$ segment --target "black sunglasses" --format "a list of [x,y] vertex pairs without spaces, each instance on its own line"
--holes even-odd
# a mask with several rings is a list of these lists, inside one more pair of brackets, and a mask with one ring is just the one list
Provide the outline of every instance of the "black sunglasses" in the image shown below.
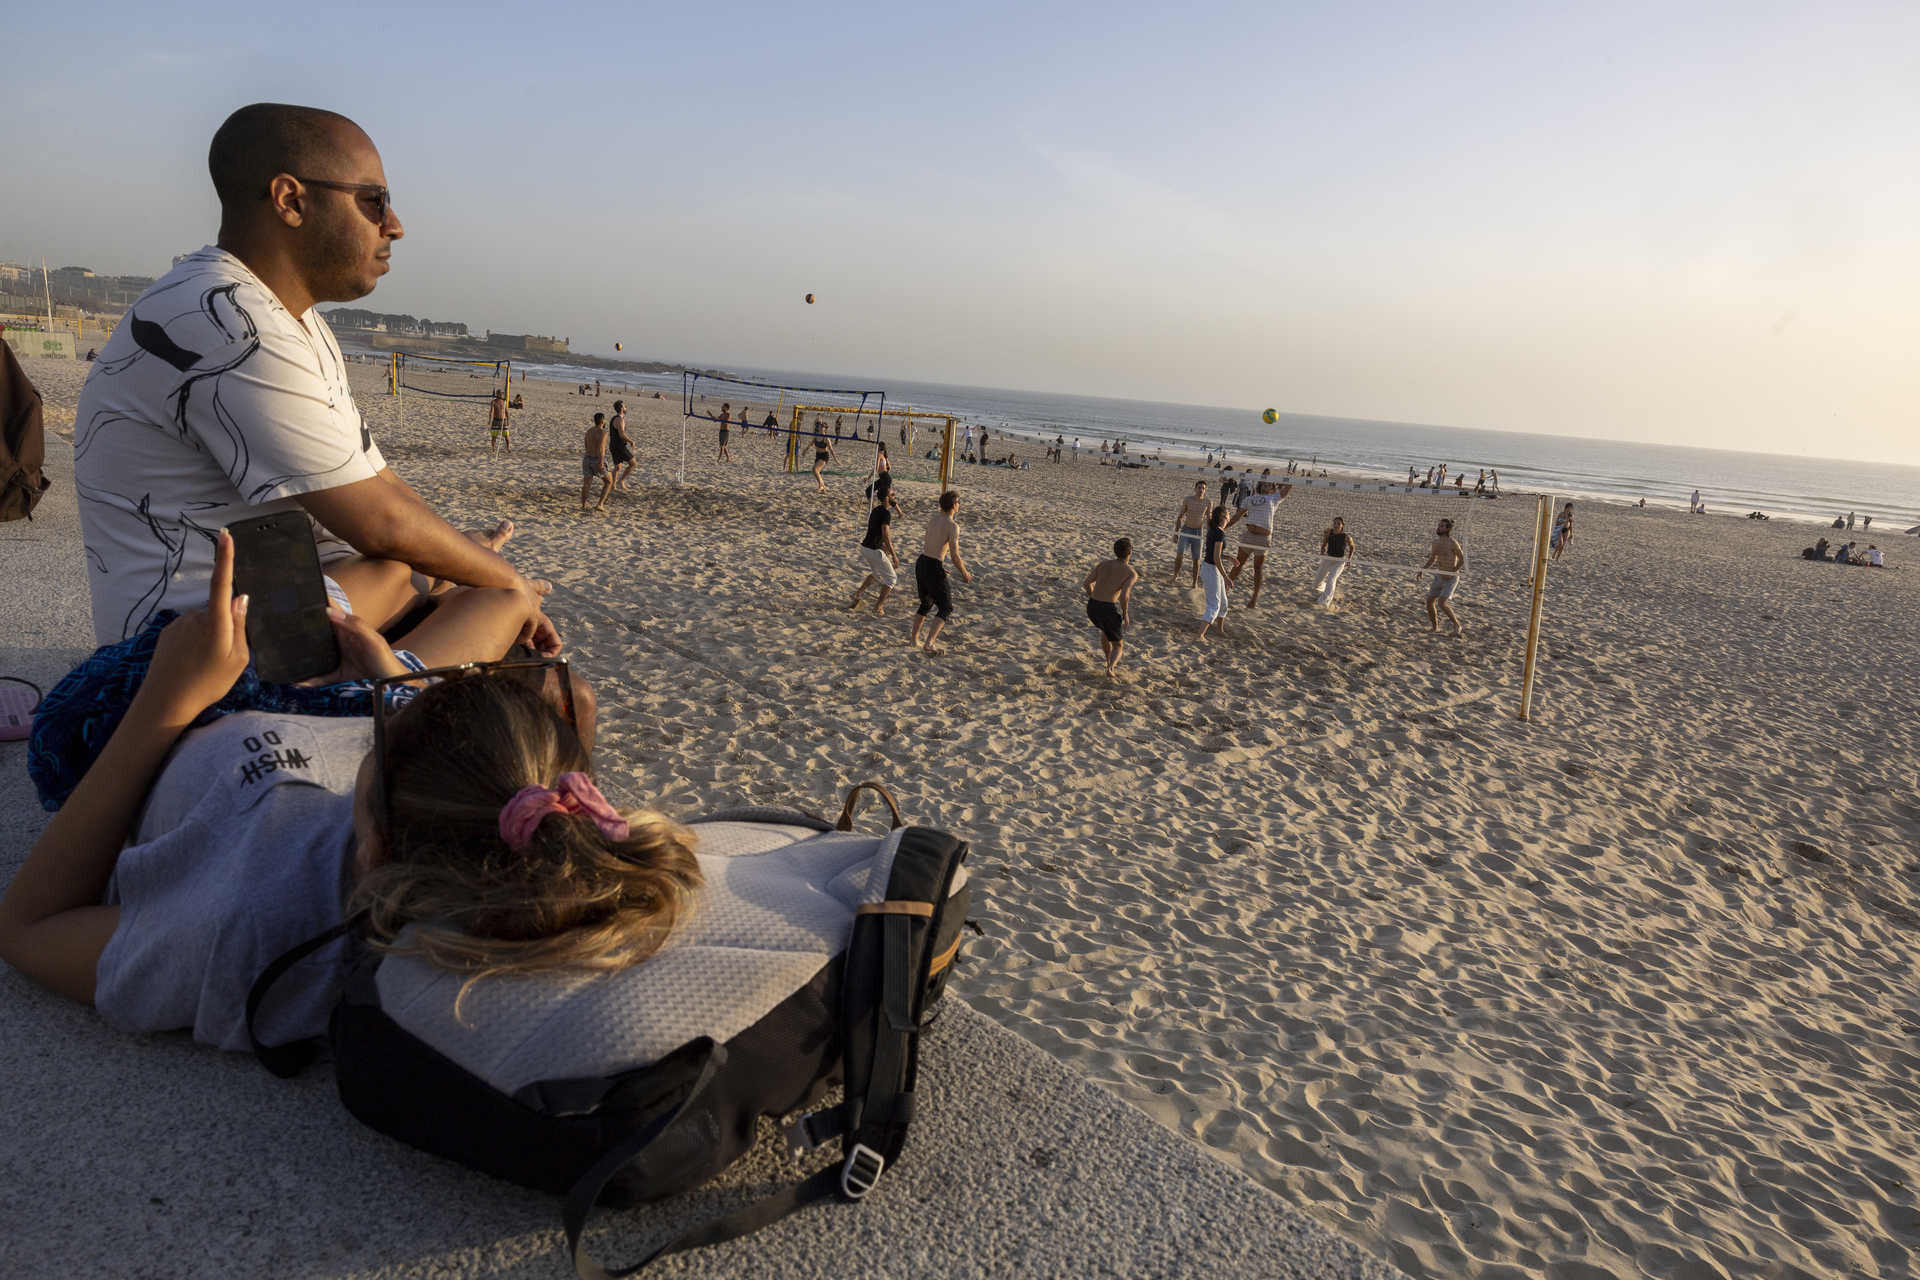
[[376,223],[383,223],[392,209],[391,191],[384,185],[368,183],[346,183],[330,180],[306,178],[295,175],[295,180],[309,186],[349,192],[361,197],[371,198],[376,208]]
[[390,815],[386,778],[387,761],[386,756],[387,723],[390,716],[410,703],[412,699],[389,699],[388,691],[437,680],[500,672],[541,672],[537,684],[544,686],[544,672],[549,669],[557,670],[562,698],[562,715],[568,727],[578,732],[569,665],[564,658],[506,659],[441,667],[376,678],[370,682],[373,700],[373,739],[375,770],[372,780],[372,808],[378,836],[384,846],[388,838]]

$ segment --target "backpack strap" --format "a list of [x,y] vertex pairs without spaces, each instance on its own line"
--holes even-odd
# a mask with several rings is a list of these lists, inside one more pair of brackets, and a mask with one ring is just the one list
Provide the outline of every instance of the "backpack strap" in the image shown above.
[[245,1008],[246,1026],[252,1049],[258,1061],[273,1074],[281,1078],[291,1078],[311,1064],[318,1055],[318,1046],[314,1041],[299,1040],[276,1046],[265,1045],[259,1038],[257,1024],[259,1010],[268,992],[291,969],[316,951],[355,930],[367,919],[367,913],[363,911],[285,951],[262,971],[250,988]]
[[889,830],[896,830],[904,825],[899,809],[894,797],[883,784],[870,780],[857,784],[848,790],[840,815],[834,827],[839,832],[851,832],[853,828],[853,817],[860,794],[866,790],[871,790],[881,797],[889,812],[891,821]]

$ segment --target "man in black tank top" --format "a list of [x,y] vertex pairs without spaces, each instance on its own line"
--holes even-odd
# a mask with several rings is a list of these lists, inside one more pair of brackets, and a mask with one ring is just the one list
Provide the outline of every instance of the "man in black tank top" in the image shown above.
[[1336,516],[1323,535],[1320,548],[1322,559],[1319,577],[1315,586],[1317,593],[1316,605],[1322,608],[1332,608],[1338,583],[1356,551],[1356,543],[1346,530],[1343,517]]

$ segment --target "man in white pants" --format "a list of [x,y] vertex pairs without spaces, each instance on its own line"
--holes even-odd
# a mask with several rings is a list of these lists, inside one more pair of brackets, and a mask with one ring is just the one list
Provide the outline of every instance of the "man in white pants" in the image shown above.
[[1316,584],[1318,607],[1331,609],[1339,582],[1356,550],[1355,540],[1346,532],[1343,517],[1335,516],[1329,528],[1324,532],[1320,548],[1322,559],[1320,574]]

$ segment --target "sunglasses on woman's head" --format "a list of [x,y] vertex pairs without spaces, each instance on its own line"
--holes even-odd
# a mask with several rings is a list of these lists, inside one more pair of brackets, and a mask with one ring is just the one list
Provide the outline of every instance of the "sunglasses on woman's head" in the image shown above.
[[391,824],[386,781],[387,771],[386,746],[388,720],[411,701],[411,697],[399,699],[389,695],[404,689],[417,692],[439,681],[482,674],[515,673],[544,693],[546,670],[556,670],[561,694],[561,714],[568,727],[578,732],[569,665],[564,658],[507,659],[455,665],[376,678],[370,682],[373,696],[373,741],[375,769],[372,781],[372,811],[380,839],[384,844]]

